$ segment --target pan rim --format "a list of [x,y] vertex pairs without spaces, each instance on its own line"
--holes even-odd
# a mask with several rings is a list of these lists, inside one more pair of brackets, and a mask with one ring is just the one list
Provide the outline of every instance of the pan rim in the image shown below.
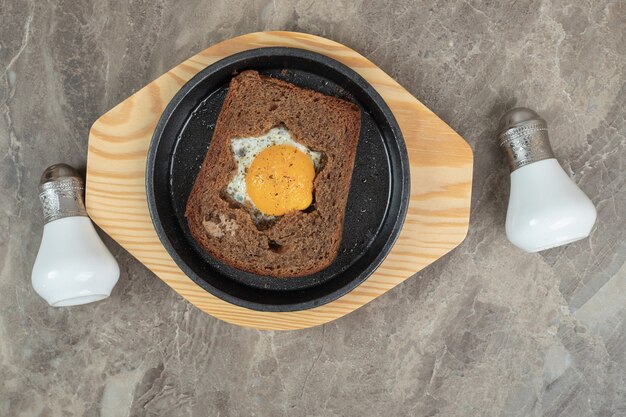
[[[327,56],[303,49],[288,47],[263,47],[237,53],[224,58],[208,66],[200,71],[179,89],[167,105],[161,115],[152,136],[146,162],[146,192],[149,212],[153,225],[161,243],[177,265],[188,277],[206,291],[229,303],[254,310],[278,312],[304,310],[317,307],[335,300],[355,289],[371,276],[385,259],[395,244],[404,224],[410,195],[410,176],[408,154],[402,133],[390,108],[373,86],[351,68]],[[160,144],[165,128],[181,103],[190,92],[210,76],[248,58],[260,57],[270,58],[281,56],[290,56],[307,59],[330,68],[355,83],[375,105],[382,114],[395,139],[393,145],[397,147],[397,156],[393,163],[398,165],[401,175],[392,175],[390,180],[398,182],[396,186],[391,186],[390,193],[400,193],[395,222],[384,243],[380,252],[358,276],[337,289],[321,297],[305,301],[281,304],[263,303],[240,298],[213,286],[188,265],[172,244],[159,215],[154,180],[156,160]],[[387,205],[387,212],[393,197],[390,196]],[[389,144],[386,140],[385,146],[389,153]]]

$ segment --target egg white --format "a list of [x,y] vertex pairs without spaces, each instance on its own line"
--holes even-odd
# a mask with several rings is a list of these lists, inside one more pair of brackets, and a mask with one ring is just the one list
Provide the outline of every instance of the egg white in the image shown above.
[[231,147],[234,158],[237,164],[237,170],[232,180],[227,186],[225,191],[228,196],[235,201],[241,204],[246,202],[252,205],[256,210],[252,217],[256,220],[274,220],[277,216],[266,215],[258,210],[249,196],[246,187],[246,172],[258,154],[269,147],[279,145],[291,145],[307,155],[311,160],[317,173],[319,171],[322,157],[322,153],[310,150],[309,148],[295,141],[291,136],[288,130],[282,126],[273,128],[263,135],[256,137],[250,137],[238,138],[231,140]]

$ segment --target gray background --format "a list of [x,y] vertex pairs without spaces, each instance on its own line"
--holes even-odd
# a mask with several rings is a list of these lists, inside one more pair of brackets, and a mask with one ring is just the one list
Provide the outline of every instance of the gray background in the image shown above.
[[[326,1],[137,1],[63,2],[0,0],[0,292],[0,415],[5,416],[180,416],[626,416],[626,249],[625,124],[626,4],[622,1],[490,1],[440,2],[330,0]],[[122,276],[110,300],[82,307],[57,309],[47,307],[30,287],[30,273],[41,237],[42,219],[35,186],[44,167],[60,161],[85,167],[88,129],[98,116],[176,64],[216,42],[242,33],[274,29],[296,30],[325,36],[350,46],[378,64],[469,141],[476,155],[470,230],[466,241],[452,253],[370,304],[328,325],[297,332],[254,331],[222,323],[191,306],[109,239],[105,239],[121,265]],[[507,242],[503,227],[508,195],[508,173],[493,137],[499,115],[514,105],[527,105],[548,119],[554,151],[565,169],[598,206],[598,221],[590,239],[537,254],[525,254]]]

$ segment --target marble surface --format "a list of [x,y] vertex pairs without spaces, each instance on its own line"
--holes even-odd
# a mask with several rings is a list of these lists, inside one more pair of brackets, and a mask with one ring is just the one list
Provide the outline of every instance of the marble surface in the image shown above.
[[[529,416],[626,416],[626,71],[626,4],[622,1],[403,1],[367,2],[363,0],[285,1],[70,1],[0,0],[0,209],[0,416]],[[469,141],[476,155],[470,231],[464,243],[444,258],[370,304],[341,319],[321,327],[295,332],[254,331],[226,324],[196,310],[109,239],[104,239],[121,264],[122,276],[110,299],[86,307],[49,309],[30,287],[30,273],[41,237],[42,219],[35,186],[44,167],[62,161],[85,168],[88,128],[99,115],[174,65],[213,43],[243,33],[272,29],[297,30],[325,36],[350,46],[377,63]],[[549,121],[554,151],[565,169],[598,206],[598,222],[589,240],[536,254],[525,254],[508,243],[503,230],[508,194],[508,173],[493,137],[499,115],[516,104],[534,108]]]

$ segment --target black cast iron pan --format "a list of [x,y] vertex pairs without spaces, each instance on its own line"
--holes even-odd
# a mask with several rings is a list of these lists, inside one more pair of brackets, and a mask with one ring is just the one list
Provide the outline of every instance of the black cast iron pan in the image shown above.
[[[363,282],[378,266],[389,252],[403,225],[409,198],[409,167],[406,149],[400,130],[389,108],[374,88],[353,70],[326,56],[300,49],[276,47],[255,49],[230,56],[206,68],[190,80],[174,97],[164,111],[153,135],[147,160],[146,180],[149,211],[159,238],[178,266],[195,282],[210,293],[233,304],[261,311],[292,311],[312,308],[329,302],[345,294]],[[331,265],[318,273],[298,278],[282,279],[256,275],[236,269],[218,261],[203,251],[190,234],[184,214],[187,199],[205,156],[230,81],[234,74],[252,68],[263,74],[282,79],[291,83],[356,103],[362,110],[362,122],[339,255]]]

